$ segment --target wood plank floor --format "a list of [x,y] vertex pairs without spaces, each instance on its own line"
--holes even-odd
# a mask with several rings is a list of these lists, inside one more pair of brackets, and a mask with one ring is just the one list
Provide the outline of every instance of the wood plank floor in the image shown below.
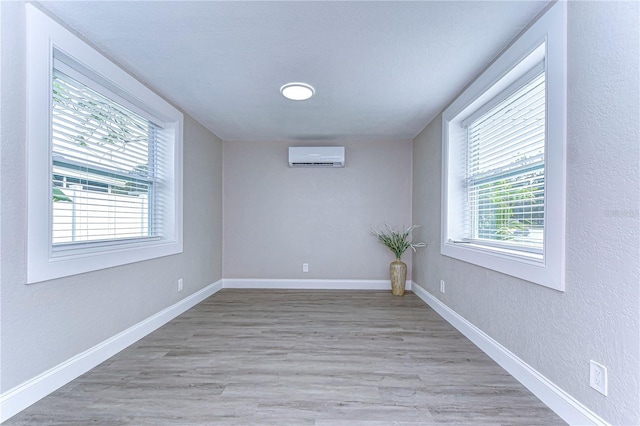
[[389,292],[341,291],[242,290],[224,289],[107,361],[7,421],[7,425],[327,425],[435,425],[439,424],[500,425],[554,425],[565,423],[534,396],[413,294],[396,297]]

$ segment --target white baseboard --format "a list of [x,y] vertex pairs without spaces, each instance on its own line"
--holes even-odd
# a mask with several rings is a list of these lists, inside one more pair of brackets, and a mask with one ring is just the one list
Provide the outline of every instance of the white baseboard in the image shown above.
[[112,337],[16,387],[0,395],[0,423],[8,419],[44,397],[88,371],[155,330],[223,288],[221,279],[218,282],[211,284],[199,291],[185,298],[152,316]]
[[438,299],[414,281],[412,285],[412,291],[446,320],[503,368],[564,420],[571,425],[609,425],[606,421],[583,405],[536,370]]
[[[288,289],[311,290],[391,290],[391,285],[389,280],[338,280],[316,279],[223,279],[223,287],[237,289]],[[412,282],[407,279],[405,289],[410,291]]]

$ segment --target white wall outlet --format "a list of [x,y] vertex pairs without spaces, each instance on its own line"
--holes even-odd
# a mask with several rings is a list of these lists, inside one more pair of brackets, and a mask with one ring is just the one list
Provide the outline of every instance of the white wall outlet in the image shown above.
[[440,291],[441,293],[445,293],[445,284],[444,280],[440,280]]
[[606,396],[608,391],[607,368],[604,366],[590,359],[590,386],[599,392]]
[[309,264],[307,263],[303,263],[302,268],[302,272],[306,272],[305,273],[309,272]]
[[178,278],[177,291],[180,292],[183,290],[183,280],[181,277],[179,280]]

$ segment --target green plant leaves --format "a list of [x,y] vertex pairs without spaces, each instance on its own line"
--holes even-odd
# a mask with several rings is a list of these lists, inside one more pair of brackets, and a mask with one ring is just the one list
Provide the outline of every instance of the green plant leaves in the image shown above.
[[53,188],[53,201],[56,202],[69,202],[73,203],[73,200],[65,194],[64,193],[63,191],[58,188]]
[[424,247],[427,245],[423,242],[417,243],[412,243],[409,238],[412,231],[420,225],[413,225],[405,230],[404,232],[396,231],[389,225],[385,224],[387,228],[388,232],[384,232],[373,229],[372,232],[378,239],[378,241],[388,247],[393,252],[397,259],[400,259],[403,253],[410,248],[415,252],[417,248]]

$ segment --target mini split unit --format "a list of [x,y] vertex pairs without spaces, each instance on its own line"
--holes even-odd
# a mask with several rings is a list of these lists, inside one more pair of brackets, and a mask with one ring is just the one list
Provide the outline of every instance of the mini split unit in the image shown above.
[[289,147],[289,167],[344,167],[345,157],[345,147]]

